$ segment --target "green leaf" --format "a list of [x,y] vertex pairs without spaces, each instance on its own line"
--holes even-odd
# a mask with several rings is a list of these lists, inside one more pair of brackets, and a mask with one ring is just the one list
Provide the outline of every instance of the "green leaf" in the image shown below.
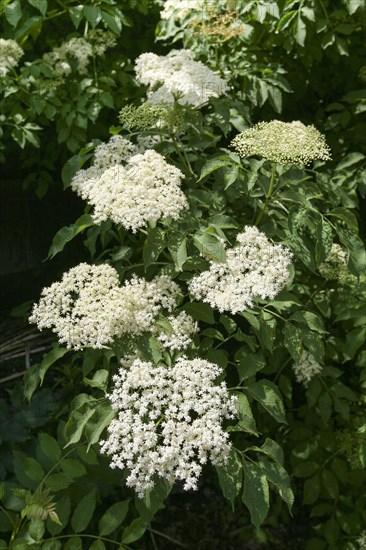
[[88,22],[91,24],[92,28],[96,27],[101,18],[101,11],[99,7],[95,6],[88,5],[84,5],[83,10],[84,15]]
[[125,518],[128,512],[130,499],[124,501],[118,502],[109,507],[105,513],[104,513],[99,522],[99,534],[102,536],[110,535],[113,531],[119,527]]
[[234,505],[236,497],[239,495],[242,487],[243,469],[242,462],[237,452],[231,449],[227,463],[223,466],[215,466],[222,492],[225,498],[231,502],[232,508],[234,512]]
[[356,216],[350,211],[345,208],[339,207],[337,207],[329,212],[327,215],[330,216],[335,217],[341,220],[347,224],[350,228],[356,231],[358,231],[358,224]]
[[284,406],[281,397],[280,393],[276,385],[267,380],[263,379],[250,386],[246,387],[245,391],[252,397],[274,418],[279,422],[286,423],[285,412]]
[[198,181],[199,182],[206,177],[212,173],[220,168],[227,166],[233,166],[233,161],[230,157],[226,156],[219,156],[208,160],[204,166],[202,167],[200,177]]
[[240,360],[240,364],[237,368],[239,375],[240,382],[249,378],[265,367],[266,363],[264,358],[262,354],[250,354],[246,355],[243,355]]
[[44,378],[46,373],[50,367],[52,365],[70,351],[69,349],[59,347],[55,347],[43,357],[42,361],[40,365],[34,365],[29,368],[26,372],[25,377],[25,386],[24,395],[29,401],[38,385],[42,385]]
[[291,22],[296,16],[298,12],[296,11],[298,10],[291,10],[281,17],[281,18],[277,25],[277,31],[283,30],[288,27]]
[[345,229],[338,228],[338,235],[341,242],[348,250],[350,255],[349,267],[354,275],[359,275],[366,271],[366,255],[365,248],[362,241],[359,237],[349,230]]
[[298,16],[294,26],[294,35],[297,42],[300,46],[304,47],[306,36],[306,25],[299,15]]
[[169,495],[173,485],[166,480],[159,477],[155,482],[154,488],[146,492],[143,500],[136,496],[135,501],[135,506],[141,517],[146,523],[150,523],[153,518],[159,509],[164,508],[164,502]]
[[138,519],[133,520],[129,526],[124,529],[122,537],[122,544],[129,544],[141,538],[148,527],[149,523],[145,521],[141,518],[136,518]]
[[160,254],[165,248],[165,234],[160,228],[156,227],[156,228],[150,230],[146,239],[144,243],[143,250],[143,261],[145,266],[145,270],[153,263],[156,261]]
[[65,426],[65,433],[68,442],[66,446],[78,442],[81,438],[87,424],[96,412],[98,402],[99,401],[88,395],[84,394],[80,394],[76,400],[73,400],[76,402],[69,419]]
[[4,7],[4,14],[7,21],[14,27],[16,27],[17,23],[18,23],[22,16],[22,11],[21,4],[19,0],[16,0],[11,3],[6,4]]
[[47,10],[48,4],[47,0],[27,0],[29,1],[27,2],[40,11],[43,16],[46,14]]
[[14,472],[20,484],[30,489],[35,489],[42,480],[45,474],[43,468],[40,463],[33,458],[20,451],[13,451],[13,455],[14,459],[13,463],[14,467]]
[[169,234],[168,241],[168,249],[170,253],[177,271],[182,271],[183,264],[184,264],[187,258],[187,240],[185,236],[182,236],[182,232],[175,232]]
[[38,436],[40,447],[44,455],[54,464],[60,459],[61,455],[61,449],[58,443],[55,438],[46,433],[40,433]]
[[239,423],[237,425],[228,427],[228,431],[244,431],[250,433],[254,435],[258,435],[258,433],[255,421],[250,405],[249,401],[245,394],[237,392],[234,392],[234,394],[237,398],[237,403]]
[[284,461],[284,456],[282,448],[273,440],[269,438],[266,438],[266,439],[260,450],[262,452],[271,458],[276,462],[281,465],[283,465]]
[[284,330],[284,343],[287,349],[296,363],[300,362],[301,357],[303,349],[302,338],[301,330],[290,323],[286,323]]
[[102,540],[98,539],[93,542],[89,548],[89,550],[106,550],[105,544],[104,544]]
[[82,545],[82,540],[80,537],[76,537],[76,536],[68,539],[66,543],[64,545],[64,549],[67,550],[82,550],[83,546]]
[[211,307],[207,304],[199,302],[189,302],[183,306],[184,310],[189,314],[196,320],[202,321],[209,324],[214,324],[215,322],[214,313]]
[[316,463],[311,461],[304,461],[306,462],[301,462],[295,465],[293,469],[293,475],[296,477],[302,478],[306,478],[311,476],[316,472],[318,471],[319,467],[320,466]]
[[99,405],[96,410],[94,415],[89,419],[86,425],[85,430],[86,434],[89,444],[88,448],[93,444],[98,442],[102,433],[107,426],[109,426],[115,415],[115,413],[111,407],[110,402],[106,402]]
[[66,244],[79,234],[89,227],[93,226],[94,222],[89,214],[84,214],[73,224],[64,227],[59,230],[54,237],[48,255],[48,259],[52,259],[54,257],[60,252],[62,251]]
[[77,533],[84,531],[88,525],[93,515],[95,509],[96,503],[96,498],[95,489],[93,489],[80,500],[75,509],[73,515],[71,519],[71,525],[74,532]]
[[266,477],[268,481],[274,485],[283,501],[284,500],[288,506],[289,510],[291,510],[294,500],[294,495],[291,488],[289,475],[281,464],[265,461],[267,462],[260,462],[260,468]]
[[318,315],[312,312],[308,311],[297,311],[291,316],[290,320],[295,321],[306,324],[308,328],[321,334],[327,333],[326,332],[322,318]]
[[66,475],[67,476],[73,479],[80,477],[81,477],[87,474],[85,467],[79,460],[72,459],[70,458],[62,459],[61,466],[62,469]]
[[315,247],[315,255],[317,266],[321,263],[328,257],[330,253],[333,240],[332,237],[332,229],[329,223],[325,221],[325,220],[322,216],[316,226],[316,233],[317,237]]
[[122,23],[120,18],[116,15],[112,15],[107,12],[108,11],[101,10],[101,15],[102,19],[109,29],[117,35],[121,34],[122,27]]
[[244,472],[244,483],[242,500],[249,510],[251,517],[252,524],[258,529],[267,516],[269,509],[269,489],[267,480],[265,475],[256,463],[243,462]]
[[83,380],[85,384],[91,387],[95,387],[105,392],[107,388],[108,382],[109,372],[105,369],[98,369],[100,370],[96,371],[92,379],[83,378],[85,379]]
[[344,355],[347,360],[352,359],[356,354],[358,349],[365,344],[366,338],[366,326],[362,326],[356,328],[349,332],[348,332],[343,350]]
[[225,249],[221,241],[218,236],[208,232],[196,232],[193,237],[193,242],[196,247],[199,251],[205,258],[209,260],[213,260],[219,262],[224,262],[226,257]]

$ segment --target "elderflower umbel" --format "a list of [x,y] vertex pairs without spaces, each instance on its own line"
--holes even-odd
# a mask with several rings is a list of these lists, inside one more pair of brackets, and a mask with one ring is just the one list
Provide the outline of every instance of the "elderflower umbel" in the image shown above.
[[337,280],[341,281],[346,279],[350,275],[347,266],[348,260],[347,253],[339,244],[333,243],[331,247],[331,250],[329,255],[324,262],[319,265],[318,269],[320,274],[327,280]]
[[157,476],[172,482],[179,480],[184,481],[184,490],[195,489],[204,464],[209,460],[216,465],[223,465],[227,460],[231,445],[222,427],[222,420],[235,417],[236,411],[236,398],[229,396],[225,382],[215,386],[215,381],[222,369],[215,364],[199,358],[191,360],[182,355],[171,367],[159,366],[137,359],[127,368],[121,368],[118,374],[113,377],[115,385],[112,393],[108,396],[117,415],[108,428],[109,435],[107,440],[101,442],[101,451],[111,456],[111,468],[128,469],[127,486],[134,488],[139,497],[143,497],[145,492],[153,487]]
[[94,208],[92,216],[95,223],[100,223],[108,219],[134,232],[139,228],[144,226],[150,221],[155,222],[159,219],[169,217],[177,220],[181,210],[188,207],[187,200],[180,187],[183,176],[182,172],[174,166],[167,163],[163,156],[153,150],[148,150],[143,154],[137,154],[130,158],[124,167],[119,164],[107,169],[100,177],[95,177],[95,173],[91,169],[79,177],[74,178],[71,184],[73,190],[90,203]]
[[363,531],[359,536],[356,541],[356,542],[358,545],[358,550],[366,550],[366,531]]
[[155,326],[154,331],[157,335],[157,338],[165,349],[180,350],[187,348],[192,341],[192,336],[198,332],[198,325],[189,314],[183,311],[176,316],[171,315],[167,319],[170,325],[169,329],[158,322]]
[[164,309],[170,313],[175,306],[179,293],[179,287],[166,276],[157,277],[151,281],[135,277],[128,281],[121,288],[117,271],[106,263],[98,266],[81,263],[64,274],[61,281],[43,289],[39,303],[34,305],[30,321],[37,324],[39,329],[50,328],[58,335],[59,342],[65,344],[69,348],[80,349],[84,347],[101,348],[112,342],[114,338],[126,334],[136,335],[153,330],[155,319]]
[[205,8],[206,0],[165,0],[164,7],[160,14],[161,19],[165,20],[172,19],[181,20],[185,18],[190,12],[195,11],[201,11]]
[[293,370],[297,381],[307,387],[311,379],[322,371],[322,366],[317,362],[312,354],[308,351],[304,350],[300,359],[299,363],[293,364]]
[[19,46],[17,42],[11,39],[6,39],[0,38],[0,77],[5,76],[9,71],[11,69],[17,66],[21,57],[24,55],[23,49]]
[[292,258],[291,251],[279,244],[271,244],[267,237],[254,226],[247,226],[243,232],[237,235],[237,245],[230,249],[226,250],[226,258],[225,262],[210,261],[210,269],[193,278],[189,283],[189,292],[195,298],[208,303],[221,312],[228,311],[234,314],[253,306],[255,299],[259,298],[264,299],[268,298],[273,299],[283,288],[289,280],[289,268]]
[[75,37],[63,43],[58,47],[53,48],[53,51],[43,54],[43,59],[48,63],[53,66],[56,76],[66,76],[71,73],[72,70],[69,62],[70,58],[74,58],[77,61],[79,74],[87,74],[87,67],[93,54],[92,47],[86,39],[82,37]]
[[307,165],[314,160],[329,160],[331,157],[329,148],[325,141],[325,137],[313,126],[306,126],[299,121],[295,121],[288,123],[276,120],[269,122],[261,122],[239,134],[234,138],[231,144],[241,157],[246,157],[256,155],[268,160],[280,163],[296,163]]
[[208,101],[210,97],[219,97],[228,91],[227,83],[202,63],[193,60],[193,53],[189,50],[178,50],[166,56],[159,56],[153,53],[145,53],[139,56],[135,65],[137,80],[141,83],[149,86],[148,98],[151,103],[163,103],[171,104],[176,99],[180,104],[185,105],[199,106]]

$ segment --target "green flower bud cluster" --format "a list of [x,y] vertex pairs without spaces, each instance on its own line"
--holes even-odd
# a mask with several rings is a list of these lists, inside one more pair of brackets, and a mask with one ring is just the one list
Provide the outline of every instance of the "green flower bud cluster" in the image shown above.
[[119,114],[119,120],[122,124],[126,124],[130,128],[145,131],[154,128],[167,128],[176,131],[184,126],[185,119],[183,110],[174,106],[157,105],[147,102],[137,107],[130,104],[122,108]]
[[269,122],[261,122],[249,129],[237,135],[231,143],[231,145],[238,153],[241,157],[258,156],[271,161],[277,162],[282,164],[291,163],[306,165],[310,164],[313,160],[329,160],[331,157],[329,148],[325,141],[325,137],[313,126],[306,126],[299,121],[295,121],[288,123],[276,120]]

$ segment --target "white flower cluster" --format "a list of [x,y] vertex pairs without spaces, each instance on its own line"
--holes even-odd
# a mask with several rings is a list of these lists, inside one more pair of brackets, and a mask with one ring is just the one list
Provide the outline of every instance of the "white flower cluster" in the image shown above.
[[363,531],[359,536],[356,541],[356,542],[358,545],[358,550],[366,550],[366,531]]
[[203,11],[206,3],[205,0],[165,0],[164,7],[160,14],[161,19],[165,20],[172,19],[181,20],[185,18],[190,12],[195,11]]
[[72,68],[70,64],[70,58],[74,58],[78,65],[77,69],[80,75],[87,74],[87,68],[93,55],[102,55],[107,49],[115,46],[116,40],[112,32],[97,30],[92,30],[86,37],[75,37],[63,43],[58,47],[56,47],[50,52],[43,55],[43,59],[53,67],[56,76],[61,77],[67,76],[72,72]]
[[318,269],[320,274],[327,280],[336,280],[343,281],[348,278],[350,274],[347,267],[348,262],[348,258],[347,253],[339,244],[333,243],[331,249],[330,253],[324,262],[319,265]]
[[101,442],[101,451],[111,456],[111,468],[128,469],[127,486],[133,487],[140,497],[153,486],[156,476],[172,481],[178,480],[184,481],[184,490],[195,489],[204,464],[209,460],[214,464],[219,465],[226,462],[231,446],[227,435],[222,428],[222,423],[225,418],[233,418],[236,413],[236,398],[229,396],[225,382],[215,386],[215,380],[222,371],[218,366],[201,359],[188,360],[184,355],[170,367],[158,366],[137,359],[132,362],[128,369],[122,368],[114,378],[115,386],[109,398],[118,415],[108,428],[109,436],[107,440]]
[[8,73],[10,69],[16,67],[18,64],[20,59],[24,54],[23,49],[19,46],[17,42],[11,39],[6,39],[0,38],[0,77],[4,76]]
[[161,276],[149,281],[135,276],[121,287],[117,271],[106,263],[98,266],[81,263],[64,274],[61,281],[43,289],[39,303],[34,305],[30,321],[37,324],[39,329],[50,328],[58,335],[59,342],[66,344],[67,348],[81,349],[86,346],[94,348],[101,348],[112,342],[114,338],[126,334],[138,335],[146,331],[153,331],[155,319],[163,310],[170,312],[174,309],[179,295],[179,288],[169,277]]
[[150,221],[154,222],[161,218],[169,217],[176,219],[180,216],[180,211],[188,207],[188,202],[180,186],[183,176],[182,172],[174,166],[167,163],[163,156],[153,150],[148,150],[143,154],[138,154],[129,158],[125,166],[118,164],[113,165],[101,174],[97,166],[77,173],[71,184],[73,190],[94,206],[93,219],[96,224],[109,219],[136,233],[137,228],[143,227]]
[[306,165],[317,159],[322,160],[329,160],[331,157],[329,148],[325,141],[325,137],[313,126],[306,126],[299,121],[295,121],[288,123],[276,120],[269,122],[261,122],[239,134],[235,137],[231,144],[236,150],[240,156],[245,157],[256,155],[264,158],[268,160],[280,163],[297,163]]
[[312,354],[304,349],[301,358],[298,364],[293,364],[293,369],[297,382],[301,383],[306,387],[309,383],[311,379],[322,371],[322,366],[317,362]]
[[283,288],[289,280],[289,268],[292,258],[291,251],[279,244],[271,244],[267,237],[254,226],[246,226],[245,230],[237,236],[238,244],[230,249],[226,250],[226,260],[222,262],[210,261],[210,269],[193,278],[189,283],[189,291],[194,298],[209,303],[213,308],[217,308],[220,312],[229,311],[234,314],[243,311],[252,306],[256,298],[273,299]]
[[157,335],[157,338],[164,348],[174,350],[181,350],[187,348],[192,341],[192,336],[198,332],[198,325],[189,314],[183,311],[176,316],[176,317],[172,315],[167,318],[170,325],[169,329],[167,329],[158,323],[155,327],[154,331]]
[[199,106],[208,101],[210,97],[219,97],[228,91],[227,83],[202,63],[193,60],[193,53],[189,50],[172,51],[168,56],[159,56],[153,53],[144,53],[136,59],[135,69],[138,81],[149,86],[148,100],[153,103],[160,103],[171,104],[176,99],[180,104],[185,105]]

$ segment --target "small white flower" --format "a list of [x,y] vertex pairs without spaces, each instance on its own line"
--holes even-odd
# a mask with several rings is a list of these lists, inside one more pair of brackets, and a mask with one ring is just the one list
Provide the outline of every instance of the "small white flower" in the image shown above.
[[174,166],[167,163],[163,156],[153,150],[148,150],[143,154],[137,154],[127,159],[126,165],[112,163],[109,157],[113,156],[113,162],[122,156],[119,152],[108,155],[104,151],[107,147],[100,146],[95,159],[100,163],[99,158],[106,160],[105,165],[112,165],[102,173],[98,165],[77,173],[71,183],[71,188],[95,208],[92,216],[95,224],[109,219],[122,226],[135,232],[138,228],[143,227],[150,221],[155,222],[159,219],[169,217],[177,220],[181,211],[188,207],[188,202],[180,186],[183,176],[182,172]]
[[202,63],[193,60],[193,53],[189,50],[178,50],[166,56],[159,56],[153,53],[145,53],[139,56],[136,62],[135,68],[137,79],[141,83],[149,86],[148,97],[149,102],[160,104],[171,104],[176,99],[180,104],[185,105],[199,106],[208,101],[210,97],[219,97],[228,91],[227,83]]
[[101,451],[111,456],[111,468],[128,469],[127,486],[134,488],[139,497],[143,497],[145,492],[154,486],[156,476],[172,481],[183,480],[185,490],[195,489],[204,464],[209,460],[214,464],[219,465],[226,462],[231,446],[227,435],[222,428],[222,423],[225,418],[233,418],[236,414],[236,398],[229,396],[225,383],[216,386],[215,381],[222,370],[216,365],[201,359],[188,360],[184,355],[170,367],[158,366],[136,359],[125,368],[121,368],[118,374],[113,378],[115,386],[109,398],[117,415],[108,428],[109,435],[107,440],[101,442]]
[[186,348],[192,343],[192,336],[198,332],[198,325],[189,314],[183,311],[177,316],[169,316],[168,320],[171,326],[171,331],[165,330],[161,325],[157,324],[154,331],[157,335],[157,338],[164,348],[175,350],[181,350]]
[[11,39],[6,39],[0,38],[0,77],[4,76],[8,73],[10,69],[16,67],[18,64],[20,59],[24,54],[23,49],[19,46],[17,42]]
[[164,310],[170,312],[174,309],[179,295],[179,287],[166,276],[157,277],[151,281],[134,276],[121,287],[117,271],[106,263],[98,266],[81,263],[64,274],[61,281],[43,289],[39,303],[34,305],[30,321],[37,324],[39,329],[50,328],[57,334],[60,343],[64,343],[68,348],[81,349],[85,347],[102,348],[111,343],[114,338],[124,334],[139,335],[146,331],[153,331],[156,317]]
[[293,364],[293,369],[297,382],[301,383],[306,387],[309,383],[312,378],[318,374],[322,372],[322,366],[317,362],[312,354],[304,349],[301,358],[298,364]]
[[325,141],[325,137],[313,126],[306,126],[299,121],[295,121],[288,123],[276,120],[269,122],[261,122],[239,134],[235,137],[231,144],[236,150],[240,156],[245,157],[256,155],[275,162],[282,163],[297,163],[306,165],[315,160],[329,160],[331,157],[329,148]]
[[247,226],[243,232],[237,235],[237,245],[230,249],[226,250],[226,258],[225,262],[210,261],[210,269],[193,278],[189,283],[189,292],[195,298],[208,303],[221,312],[228,311],[234,314],[253,306],[255,299],[273,299],[283,288],[289,280],[289,267],[291,263],[292,255],[289,250],[279,244],[271,244],[267,237],[254,226]]

